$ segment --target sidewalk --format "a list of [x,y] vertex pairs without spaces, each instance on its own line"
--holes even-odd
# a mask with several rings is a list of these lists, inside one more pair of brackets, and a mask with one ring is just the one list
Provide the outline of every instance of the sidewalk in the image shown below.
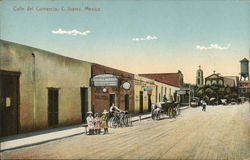
[[[78,135],[85,134],[85,128],[80,125],[76,125],[74,126],[66,127],[53,129],[31,132],[33,133],[28,133],[17,135],[7,137],[0,140],[0,152],[7,151],[5,150],[10,150],[36,145],[49,142],[52,141],[61,139]],[[151,118],[151,112],[147,112],[149,113],[132,115],[132,122],[134,122],[149,118]],[[189,108],[190,107],[182,107],[181,110]]]

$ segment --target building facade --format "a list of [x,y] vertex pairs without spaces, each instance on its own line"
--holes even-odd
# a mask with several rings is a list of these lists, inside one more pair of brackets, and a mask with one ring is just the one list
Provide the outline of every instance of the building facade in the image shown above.
[[213,74],[205,78],[205,84],[206,86],[217,85],[227,87],[231,87],[235,88],[238,87],[239,78],[236,76],[221,76],[218,74],[214,72]]
[[205,84],[206,86],[217,85],[224,86],[224,78],[218,74],[217,74],[214,72],[213,74],[205,78]]
[[105,110],[103,109],[109,110],[110,106],[114,103],[117,107],[121,108],[120,109],[129,111],[130,113],[134,113],[134,74],[126,72],[109,67],[98,64],[93,63],[91,68],[91,82],[92,98],[91,100],[92,104],[92,108],[91,106],[92,111],[97,113],[101,113]]
[[62,56],[46,51],[1,40],[0,45],[0,86],[1,110],[0,109],[1,130],[0,137],[37,130],[82,123],[86,117],[86,113],[89,109],[91,100],[89,80],[91,75],[91,67],[90,63]]
[[137,75],[135,75],[134,78],[134,95],[135,113],[151,112],[151,105],[156,102],[156,89],[157,87],[154,80],[150,79]]
[[175,100],[174,98],[177,90],[179,90],[179,87],[172,86],[170,85],[155,81],[155,80],[141,76],[137,75],[135,75],[134,78],[134,85],[135,109],[135,113],[151,112],[151,106],[154,102],[154,104],[158,102],[163,102],[164,97],[165,97],[169,100],[171,99]]
[[176,72],[178,73],[159,73],[143,74],[138,74],[141,76],[149,78],[162,83],[172,85],[170,86],[180,87],[182,86],[184,82],[183,77],[183,73],[182,75],[181,71]]
[[238,90],[241,96],[247,97],[250,98],[250,81],[240,81],[239,84]]

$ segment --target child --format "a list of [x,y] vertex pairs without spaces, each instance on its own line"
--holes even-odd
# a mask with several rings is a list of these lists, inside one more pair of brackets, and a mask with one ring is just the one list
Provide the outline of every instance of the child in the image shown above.
[[107,116],[108,112],[106,110],[106,108],[102,114],[101,119],[101,127],[104,128],[104,133],[102,134],[107,134],[108,132],[108,122],[107,121],[108,117]]
[[96,134],[99,134],[100,136],[101,128],[101,120],[98,113],[95,114],[95,120],[94,118],[95,122],[95,128],[94,126]]
[[93,135],[94,133],[94,119],[92,115],[93,114],[90,110],[90,112],[87,112],[88,116],[86,120],[87,120],[88,127],[89,131],[89,135]]

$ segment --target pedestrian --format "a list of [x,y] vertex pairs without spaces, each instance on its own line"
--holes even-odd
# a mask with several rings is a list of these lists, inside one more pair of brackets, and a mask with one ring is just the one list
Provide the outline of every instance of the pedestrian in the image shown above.
[[94,119],[92,115],[93,114],[90,110],[88,113],[87,111],[88,116],[86,120],[87,120],[87,123],[89,131],[89,135],[93,135],[94,133]]
[[95,127],[94,125],[95,131],[95,133],[100,135],[101,129],[101,121],[100,117],[98,113],[96,113],[95,116],[94,120],[95,122]]
[[108,113],[106,110],[106,108],[102,114],[101,119],[101,128],[104,128],[104,133],[102,134],[107,134],[108,132],[108,115],[107,117]]
[[202,101],[202,111],[206,111],[206,105],[207,105],[205,101]]

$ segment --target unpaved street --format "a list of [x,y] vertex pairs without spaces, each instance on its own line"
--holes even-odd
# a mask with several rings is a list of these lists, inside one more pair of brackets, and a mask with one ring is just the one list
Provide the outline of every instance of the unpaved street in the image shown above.
[[200,108],[190,108],[182,112],[181,116],[175,119],[169,119],[165,118],[159,121],[146,120],[141,122],[136,123],[133,127],[110,130],[110,134],[106,135],[98,135],[92,136],[80,135],[64,139],[30,147],[9,151],[2,152],[2,158],[7,159],[27,159],[32,158],[36,159],[40,158],[45,159],[127,159],[231,159],[250,159],[250,107],[249,102],[241,105],[217,106],[208,106],[206,112],[202,112]]

